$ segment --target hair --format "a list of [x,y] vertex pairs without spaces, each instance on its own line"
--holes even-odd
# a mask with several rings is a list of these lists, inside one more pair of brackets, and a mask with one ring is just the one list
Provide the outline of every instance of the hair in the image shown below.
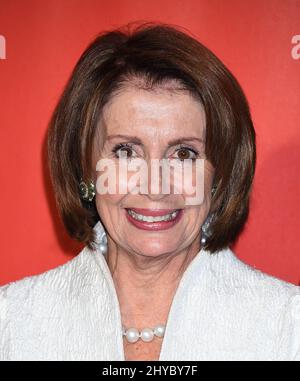
[[56,200],[59,212],[69,236],[93,248],[95,237],[94,226],[100,218],[94,201],[88,204],[81,200],[79,192],[80,179],[91,179],[93,143],[104,105],[131,79],[136,79],[142,88],[150,90],[174,80],[198,99],[204,107],[206,123],[205,155],[215,169],[213,185],[216,189],[211,201],[210,212],[215,216],[210,224],[210,234],[207,238],[204,248],[212,253],[216,252],[232,244],[241,232],[248,217],[250,197],[256,162],[255,133],[246,97],[237,80],[214,53],[180,27],[168,24],[147,22],[139,25],[132,23],[110,31],[103,32],[94,39],[82,54],[74,68],[51,117],[47,136],[49,167]]

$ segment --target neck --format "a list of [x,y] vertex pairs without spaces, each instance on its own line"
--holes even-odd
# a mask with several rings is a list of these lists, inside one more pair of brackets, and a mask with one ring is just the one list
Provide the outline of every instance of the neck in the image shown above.
[[125,327],[134,327],[140,329],[147,327],[152,327],[158,324],[166,324],[168,315],[172,302],[174,296],[184,272],[192,260],[200,250],[200,244],[198,238],[187,248],[178,252],[166,255],[162,255],[157,257],[149,257],[130,253],[118,248],[114,250],[108,250],[107,261],[109,267],[112,274],[118,297],[120,306],[122,321]]

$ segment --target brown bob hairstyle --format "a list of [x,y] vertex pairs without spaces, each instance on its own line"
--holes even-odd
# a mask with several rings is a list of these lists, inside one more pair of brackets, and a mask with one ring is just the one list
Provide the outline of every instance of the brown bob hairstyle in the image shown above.
[[70,236],[82,242],[92,249],[95,240],[93,226],[100,219],[94,201],[88,205],[79,198],[79,183],[81,178],[86,181],[92,177],[92,149],[103,107],[111,97],[132,79],[142,79],[143,88],[150,90],[170,80],[177,80],[185,90],[197,97],[204,107],[206,118],[206,134],[205,149],[206,157],[215,168],[214,185],[217,189],[212,199],[210,212],[215,216],[210,225],[210,234],[204,247],[212,253],[216,252],[232,244],[243,229],[249,213],[249,203],[256,162],[255,133],[247,100],[237,80],[218,58],[207,48],[182,28],[168,24],[152,22],[138,24],[131,23],[117,29],[101,33],[84,51],[72,72],[51,118],[47,136],[49,167],[58,208],[64,224]]

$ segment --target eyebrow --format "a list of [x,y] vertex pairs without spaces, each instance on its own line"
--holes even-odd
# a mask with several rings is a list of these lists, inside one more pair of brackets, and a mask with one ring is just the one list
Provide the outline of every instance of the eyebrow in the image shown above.
[[[107,136],[107,140],[113,140],[111,139],[121,138],[127,140],[129,140],[135,144],[143,146],[142,140],[135,136],[124,135],[120,134],[115,134],[117,135],[111,135]],[[197,141],[201,143],[204,143],[203,139],[194,137],[181,137],[183,138],[174,139],[169,141],[167,145],[171,146],[185,142],[190,141]]]

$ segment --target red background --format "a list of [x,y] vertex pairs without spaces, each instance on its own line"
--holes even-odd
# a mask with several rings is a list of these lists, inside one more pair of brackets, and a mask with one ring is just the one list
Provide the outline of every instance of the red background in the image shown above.
[[48,0],[0,0],[0,34],[6,38],[6,59],[0,60],[0,161],[1,196],[0,209],[1,252],[0,263],[0,284],[43,272],[66,262],[79,252],[82,246],[68,238],[58,217],[50,187],[45,156],[45,135],[50,115],[74,65],[85,48],[99,32],[120,26],[134,20],[161,21],[179,25],[185,28],[214,52],[236,76],[244,89],[249,101],[257,135],[257,147],[258,159],[250,216],[245,230],[233,248],[238,257],[258,269],[292,283],[300,284],[300,225],[299,221],[300,187],[299,173],[300,167],[300,60],[292,57],[292,36],[300,34],[300,0],[229,0],[225,1],[209,0]]

